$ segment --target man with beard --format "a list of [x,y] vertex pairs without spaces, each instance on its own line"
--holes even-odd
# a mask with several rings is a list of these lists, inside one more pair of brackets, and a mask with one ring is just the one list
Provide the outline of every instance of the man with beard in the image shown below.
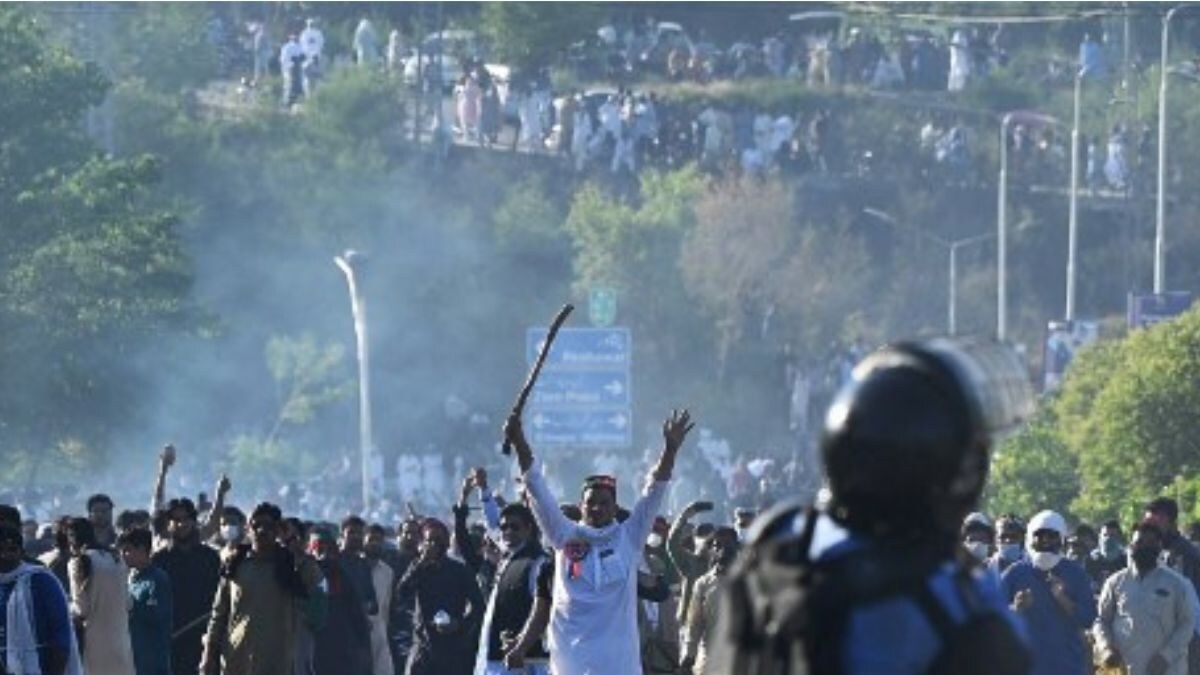
[[220,672],[226,675],[293,675],[296,636],[302,619],[302,602],[319,584],[320,574],[310,559],[294,557],[287,548],[279,545],[282,517],[280,509],[271,503],[261,503],[252,512],[250,520],[250,545],[244,545],[221,566],[221,577],[204,641],[205,649],[198,673]]
[[725,526],[717,528],[711,540],[710,556],[711,568],[696,582],[683,633],[684,640],[680,669],[684,673],[704,674],[707,662],[707,644],[709,631],[716,625],[718,605],[716,591],[737,555],[739,547],[739,536],[734,528]]
[[82,667],[68,610],[67,598],[62,587],[47,569],[24,561],[23,538],[19,529],[7,524],[0,524],[0,610],[0,632],[0,672],[11,673],[14,665],[24,673],[40,673],[44,675],[81,675]]
[[581,498],[582,523],[568,521],[548,487],[526,439],[518,415],[509,416],[505,426],[505,438],[514,446],[537,522],[556,551],[552,613],[549,632],[552,671],[560,675],[575,675],[601,672],[616,675],[640,675],[642,669],[638,651],[637,602],[638,559],[666,493],[678,451],[692,426],[689,412],[675,411],[663,424],[664,448],[641,497],[626,520],[617,522],[616,479],[610,476],[595,476],[584,482]]
[[400,593],[415,601],[413,643],[407,662],[407,675],[465,675],[472,672],[473,652],[469,637],[480,622],[484,609],[482,596],[473,576],[465,565],[447,557],[450,535],[445,523],[429,517],[423,524],[419,558],[410,567],[399,585]]
[[112,500],[107,494],[93,494],[86,502],[88,518],[91,522],[96,539],[96,543],[105,548],[109,548],[115,545],[117,533],[113,525],[113,514],[114,506]]
[[[397,588],[394,594],[391,610],[390,625],[390,636],[395,675],[405,674],[408,657],[412,644],[413,627],[412,598],[403,596]],[[421,522],[415,518],[408,518],[400,526],[397,541],[397,551],[390,561],[397,579],[402,579],[409,568],[419,555],[419,547],[421,539]]]
[[166,509],[167,546],[152,555],[152,564],[166,572],[172,581],[174,606],[173,613],[172,672],[176,675],[195,675],[198,671],[202,650],[201,642],[220,578],[221,561],[216,551],[201,543],[197,526],[197,511],[190,498],[171,499]]
[[371,636],[372,665],[372,675],[394,675],[394,667],[388,635],[388,620],[391,615],[392,596],[396,578],[394,570],[383,559],[386,534],[384,528],[378,524],[372,524],[368,529],[363,549],[365,558],[370,566],[371,579],[378,610],[369,618]]
[[1136,530],[1130,551],[1128,567],[1114,574],[1105,581],[1101,595],[1099,615],[1093,631],[1097,649],[1105,666],[1110,668],[1124,666],[1131,675],[1186,675],[1188,671],[1188,646],[1192,636],[1195,620],[1190,583],[1176,572],[1159,564],[1159,557],[1163,550],[1163,535],[1157,526],[1144,522]]
[[[502,675],[509,672],[504,662],[506,651],[504,636],[521,634],[533,610],[539,575],[548,559],[539,542],[539,535],[532,512],[524,504],[514,503],[505,506],[500,515],[500,527],[504,555],[496,574],[496,580],[484,616],[479,648],[475,663],[474,675]],[[531,642],[530,650],[522,653],[522,666],[531,675],[539,675],[547,672],[545,662],[547,655],[541,644]]]

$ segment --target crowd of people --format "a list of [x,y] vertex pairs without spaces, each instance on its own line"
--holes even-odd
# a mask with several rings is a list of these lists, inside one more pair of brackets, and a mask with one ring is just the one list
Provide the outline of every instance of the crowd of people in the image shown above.
[[[750,673],[835,672],[1063,673],[1120,672],[1154,675],[1200,673],[1200,546],[1179,530],[1179,504],[1166,497],[1149,502],[1137,523],[1106,522],[1098,531],[1047,509],[1030,517],[973,513],[986,480],[989,425],[1028,414],[1010,379],[1025,376],[1019,359],[988,354],[967,371],[934,346],[886,346],[868,354],[858,342],[834,354],[840,391],[825,420],[821,441],[824,488],[814,512],[773,484],[783,472],[769,460],[737,461],[728,473],[727,495],[672,505],[671,483],[692,481],[676,460],[695,424],[687,411],[673,411],[662,424],[662,450],[650,458],[648,476],[629,509],[621,505],[619,484],[629,479],[620,460],[571,487],[560,466],[554,487],[515,414],[506,419],[502,437],[516,452],[511,486],[495,490],[484,468],[466,469],[457,491],[443,484],[439,505],[386,522],[370,522],[352,511],[338,520],[302,519],[267,501],[244,510],[233,503],[233,482],[223,475],[205,513],[188,497],[167,498],[167,477],[178,456],[172,445],[163,449],[148,509],[121,510],[103,493],[86,499],[86,515],[63,515],[42,529],[12,505],[0,505],[0,670],[11,675],[328,674],[372,675]],[[718,440],[701,436],[691,465],[730,460]],[[1003,382],[1008,399],[971,391]],[[802,661],[815,670],[789,670]]]
[[1117,520],[1106,521],[1098,531],[1084,522],[1069,530],[1061,514],[1045,510],[1025,521],[1016,514],[1003,514],[994,522],[982,513],[972,513],[963,523],[961,536],[964,551],[996,577],[1006,602],[1025,620],[1034,655],[1034,673],[1083,673],[1095,668],[1128,668],[1120,673],[1181,674],[1200,672],[1200,561],[1200,527],[1193,523],[1186,534],[1180,530],[1178,503],[1167,496],[1147,503],[1141,520],[1126,528]]

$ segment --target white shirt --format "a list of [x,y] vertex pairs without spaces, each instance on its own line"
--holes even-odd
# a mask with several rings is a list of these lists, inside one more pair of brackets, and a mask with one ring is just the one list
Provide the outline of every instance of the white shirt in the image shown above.
[[308,27],[301,33],[299,38],[305,55],[309,57],[320,56],[323,50],[324,42],[323,33],[318,29],[314,27]]
[[[560,511],[558,502],[548,488],[537,463],[524,475],[535,516],[547,540],[556,551],[551,616],[548,630],[552,672],[558,675],[642,675],[637,618],[637,572],[644,544],[667,491],[668,483],[649,479],[641,497],[626,521],[596,528],[568,520]],[[573,551],[580,555],[577,566],[564,550]]]
[[297,57],[303,56],[304,53],[300,45],[295,41],[287,41],[280,50],[280,58],[281,70],[285,77],[290,75],[292,64],[292,60]]

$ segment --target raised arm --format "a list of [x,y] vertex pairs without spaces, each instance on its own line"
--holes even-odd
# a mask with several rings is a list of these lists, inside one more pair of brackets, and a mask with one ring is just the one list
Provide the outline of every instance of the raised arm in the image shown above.
[[711,502],[697,501],[686,506],[677,517],[672,525],[668,535],[667,546],[668,555],[682,576],[693,581],[703,575],[707,568],[706,561],[696,552],[688,550],[684,545],[688,532],[686,526],[692,516],[702,511],[711,510],[712,506]]
[[568,539],[575,525],[563,515],[554,496],[550,491],[536,463],[531,449],[524,434],[519,416],[510,415],[504,427],[505,437],[514,447],[526,487],[530,496],[531,506],[538,524],[550,543],[556,548],[560,548]]
[[232,486],[228,476],[223,473],[217,484],[215,501],[204,522],[198,529],[200,540],[207,541],[217,534],[225,504],[226,495]]
[[165,486],[166,476],[170,468],[174,464],[176,457],[176,452],[173,445],[167,444],[160,453],[159,457],[158,468],[152,493],[151,512],[152,516],[161,512],[165,507]]
[[483,558],[478,551],[471,546],[471,541],[467,523],[469,508],[467,504],[467,498],[474,486],[474,480],[472,476],[467,476],[463,482],[458,502],[453,508],[454,522],[455,547],[463,561],[473,573],[478,573],[483,562]]
[[677,454],[687,435],[694,425],[686,408],[682,411],[674,410],[663,424],[664,447],[641,498],[636,503],[627,522],[628,531],[633,542],[639,547],[646,538],[665,497],[667,483],[671,478]]

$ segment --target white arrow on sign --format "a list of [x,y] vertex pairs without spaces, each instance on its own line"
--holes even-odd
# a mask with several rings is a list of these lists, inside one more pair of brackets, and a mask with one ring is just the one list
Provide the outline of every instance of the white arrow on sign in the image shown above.
[[619,430],[623,430],[627,423],[627,418],[622,414],[619,413],[608,419],[611,424]]
[[615,380],[603,387],[609,394],[615,397],[619,397],[623,391],[623,387],[619,380]]

